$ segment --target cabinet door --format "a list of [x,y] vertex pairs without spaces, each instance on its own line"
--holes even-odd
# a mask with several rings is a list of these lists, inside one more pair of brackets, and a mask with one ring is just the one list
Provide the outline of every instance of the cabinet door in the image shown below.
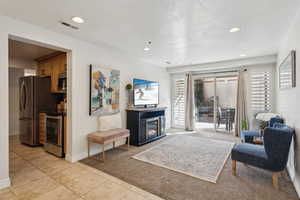
[[46,61],[38,63],[38,75],[41,76],[51,76],[52,70],[52,63],[49,61]]
[[60,73],[66,72],[66,55],[64,54],[57,56],[52,59],[52,68],[51,83],[52,81],[51,88],[52,88],[51,91],[55,93],[61,92],[58,88],[59,77]]
[[39,116],[39,140],[40,144],[44,144],[45,143],[46,135],[46,113],[40,113]]
[[63,54],[59,56],[59,61],[60,59],[59,64],[59,69],[60,73],[63,73],[67,71],[67,61],[66,54]]
[[52,68],[51,83],[51,90],[53,93],[57,93],[58,91],[58,86],[59,72],[60,74],[59,69],[59,60],[57,59],[53,59],[52,62],[53,66]]
[[37,75],[38,74],[40,76],[44,76],[45,74],[44,63],[38,63]]
[[47,76],[51,76],[52,70],[52,63],[50,62],[45,62],[44,66],[45,68],[45,75]]

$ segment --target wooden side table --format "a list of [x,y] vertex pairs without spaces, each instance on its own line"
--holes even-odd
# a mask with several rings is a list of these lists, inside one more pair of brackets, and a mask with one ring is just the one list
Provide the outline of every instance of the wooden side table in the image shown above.
[[254,136],[253,141],[254,144],[263,145],[263,137],[259,136]]

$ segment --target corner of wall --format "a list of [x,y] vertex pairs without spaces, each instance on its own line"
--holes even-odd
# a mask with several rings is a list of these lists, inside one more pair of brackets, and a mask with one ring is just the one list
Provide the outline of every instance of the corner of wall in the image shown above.
[[0,181],[0,189],[2,189],[10,186],[11,183],[10,178],[6,178],[1,180]]
[[300,196],[300,181],[298,177],[296,175],[295,177],[295,172],[293,172],[291,168],[288,167],[287,170],[293,184],[295,189],[298,196],[299,198]]
[[66,154],[65,159],[67,161],[71,163],[77,162],[79,160],[73,159],[75,158],[70,155],[71,154]]

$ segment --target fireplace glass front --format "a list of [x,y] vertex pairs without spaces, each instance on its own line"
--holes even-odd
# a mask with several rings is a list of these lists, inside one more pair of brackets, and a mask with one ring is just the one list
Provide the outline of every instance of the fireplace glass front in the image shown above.
[[159,136],[159,130],[160,132],[159,124],[159,120],[160,122],[159,118],[154,118],[156,119],[148,119],[146,125],[146,136],[147,140],[152,139],[158,136]]

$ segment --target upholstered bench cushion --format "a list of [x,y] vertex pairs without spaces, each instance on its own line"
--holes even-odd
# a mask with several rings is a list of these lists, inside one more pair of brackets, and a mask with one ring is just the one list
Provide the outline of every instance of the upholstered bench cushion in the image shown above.
[[111,130],[103,131],[99,131],[92,133],[88,134],[88,140],[93,142],[96,143],[104,144],[107,140],[108,141],[122,137],[128,137],[130,133],[129,134],[129,130],[125,129],[113,129]]

